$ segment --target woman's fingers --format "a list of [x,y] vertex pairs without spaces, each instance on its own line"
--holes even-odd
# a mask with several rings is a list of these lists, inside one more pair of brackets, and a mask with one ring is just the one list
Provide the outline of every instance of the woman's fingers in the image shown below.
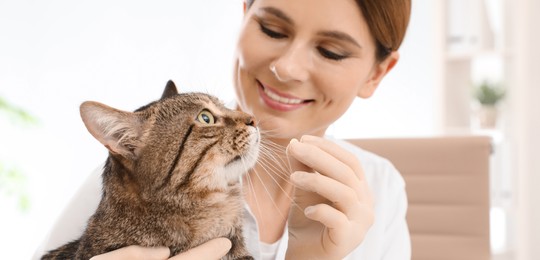
[[327,139],[315,136],[305,135],[301,138],[300,142],[304,144],[309,144],[317,147],[329,154],[351,168],[360,180],[365,180],[364,172],[362,167],[356,156],[343,148],[337,144]]
[[174,260],[190,260],[194,259],[207,260],[213,260],[220,259],[227,254],[230,249],[232,245],[230,240],[226,238],[216,238],[205,243],[180,254],[169,259]]
[[319,222],[325,226],[330,229],[340,229],[349,223],[347,216],[340,211],[332,207],[327,204],[319,204],[317,205],[311,206],[305,209],[304,212],[305,216],[308,218]]
[[[307,217],[313,220],[321,222],[325,226],[330,229],[344,230],[351,222],[342,212],[334,208],[327,204],[316,204],[318,205],[311,206],[305,209],[304,212]],[[374,213],[370,206],[365,205],[361,207],[362,213],[362,223],[363,228],[368,227],[374,222]],[[356,221],[355,224],[359,224]]]
[[304,136],[301,142],[295,140],[291,141],[287,150],[289,154],[302,163],[320,173],[346,185],[356,191],[359,200],[370,196],[369,191],[363,188],[365,181],[363,170],[356,157],[344,149],[329,141],[321,138],[310,136]]
[[[169,258],[170,254],[169,248],[165,247],[158,247],[152,248],[133,245],[122,248],[100,255],[92,257],[91,260],[123,260],[121,259],[130,260],[136,259],[147,260],[164,260]],[[216,238],[201,245],[179,254],[171,258],[173,260],[190,260],[194,259],[207,260],[214,260],[219,259],[226,255],[230,249],[232,244],[230,240],[226,238]]]
[[289,144],[288,153],[293,157],[302,163],[315,170],[316,174],[302,171],[297,171],[291,174],[291,181],[299,188],[306,191],[314,192],[330,201],[332,206],[342,212],[351,220],[361,218],[363,213],[362,208],[364,204],[368,206],[372,206],[372,196],[365,180],[363,170],[357,158],[352,154],[336,144],[323,138],[311,136],[303,136],[301,141],[294,140]]
[[354,217],[358,216],[357,204],[361,203],[363,200],[358,198],[357,193],[354,189],[336,180],[320,174],[314,173],[310,173],[298,171],[291,174],[291,181],[298,187],[304,190],[317,193],[331,202],[338,210],[342,211],[347,215],[354,218]]
[[290,144],[287,151],[292,156],[302,163],[322,174],[328,176],[348,185],[354,186],[358,180],[352,169],[352,168],[340,161],[330,154],[318,147],[310,144],[305,144],[293,139]]
[[129,260],[133,259],[150,260],[164,260],[169,258],[170,252],[169,248],[165,247],[157,247],[153,248],[149,247],[145,247],[133,245],[118,249],[107,253],[92,257],[90,260]]
[[374,223],[374,215],[370,206],[365,205],[361,206],[361,218],[356,220],[351,221],[347,216],[340,211],[327,204],[318,204],[304,209],[305,216],[310,219],[321,223],[327,228],[329,241],[337,247],[341,244],[350,242],[351,232],[356,232],[362,230],[366,230]]

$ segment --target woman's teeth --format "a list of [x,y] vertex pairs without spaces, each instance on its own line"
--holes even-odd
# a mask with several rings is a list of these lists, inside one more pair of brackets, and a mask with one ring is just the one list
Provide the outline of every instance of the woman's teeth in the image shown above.
[[268,88],[263,88],[264,93],[273,100],[281,103],[288,104],[299,104],[303,102],[303,100],[299,99],[295,99],[282,97],[275,93],[270,91]]

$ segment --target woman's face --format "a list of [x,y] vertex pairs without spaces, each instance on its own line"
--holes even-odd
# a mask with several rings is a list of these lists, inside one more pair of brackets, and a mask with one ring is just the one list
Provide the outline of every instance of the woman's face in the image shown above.
[[377,63],[375,57],[376,48],[375,42],[359,9],[354,0],[257,0],[247,11],[239,39],[235,77],[236,91],[240,109],[256,116],[261,129],[271,137],[281,139],[297,138],[305,134],[322,136],[330,124],[339,118],[348,108],[356,96],[365,98],[370,97],[381,79],[397,60],[397,53],[393,53],[390,59]]

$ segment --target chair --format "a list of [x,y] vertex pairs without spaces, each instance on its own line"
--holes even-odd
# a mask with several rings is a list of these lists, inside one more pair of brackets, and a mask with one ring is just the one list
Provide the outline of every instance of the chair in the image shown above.
[[491,138],[481,136],[468,136],[466,137],[449,137],[386,139],[359,139],[347,140],[363,149],[373,152],[390,160],[401,173],[405,179],[409,205],[407,220],[411,234],[412,250],[412,260],[485,260],[490,259],[489,227],[489,159],[491,151]]

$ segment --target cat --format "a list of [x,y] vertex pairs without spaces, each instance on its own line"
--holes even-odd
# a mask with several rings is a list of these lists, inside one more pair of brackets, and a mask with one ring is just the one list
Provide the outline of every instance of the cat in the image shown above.
[[102,197],[97,209],[88,222],[85,230],[80,238],[45,254],[41,259],[85,259],[130,245],[139,245],[147,247],[166,246],[170,248],[172,256],[217,237],[226,237],[232,241],[232,248],[223,259],[253,259],[246,248],[242,232],[243,197],[240,180],[242,174],[255,165],[259,153],[260,135],[252,117],[244,112],[227,109],[216,97],[201,93],[179,93],[173,82],[169,80],[160,99],[131,112],[122,111],[97,102],[87,101],[80,106],[81,117],[89,132],[110,151],[102,175],[103,186]]

